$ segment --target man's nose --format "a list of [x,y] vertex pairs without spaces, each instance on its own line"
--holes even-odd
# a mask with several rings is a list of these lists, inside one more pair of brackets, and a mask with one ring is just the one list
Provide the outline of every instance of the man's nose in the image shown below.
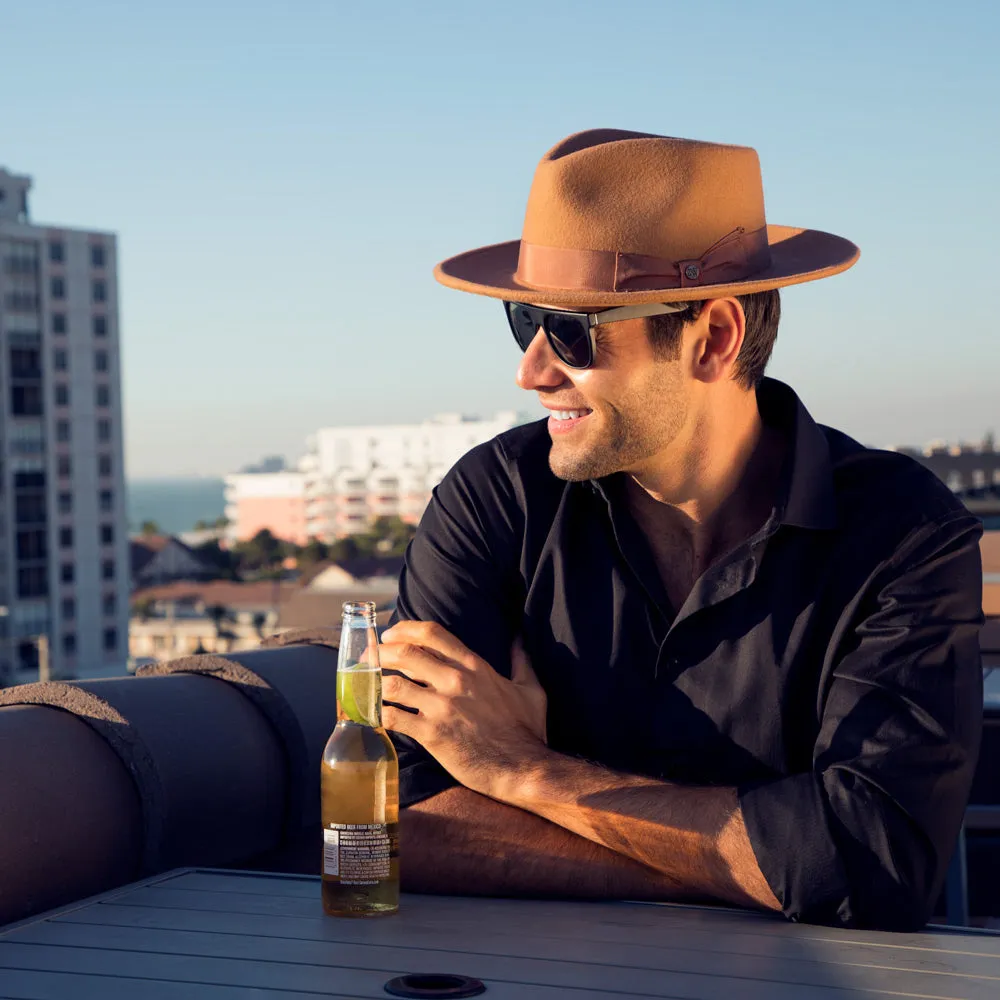
[[552,388],[562,384],[566,379],[565,372],[560,366],[544,332],[539,327],[534,338],[524,353],[516,374],[516,382],[519,387],[526,390],[532,390],[544,387]]

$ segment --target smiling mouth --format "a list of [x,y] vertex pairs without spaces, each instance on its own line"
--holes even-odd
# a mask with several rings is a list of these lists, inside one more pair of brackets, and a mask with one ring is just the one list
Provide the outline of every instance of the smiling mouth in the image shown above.
[[592,411],[586,408],[576,409],[550,410],[548,425],[549,433],[565,433],[577,427]]

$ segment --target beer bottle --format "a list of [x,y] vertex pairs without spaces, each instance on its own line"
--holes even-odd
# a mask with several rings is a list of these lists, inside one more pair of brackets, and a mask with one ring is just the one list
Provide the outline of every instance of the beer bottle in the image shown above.
[[321,768],[321,807],[323,830],[322,896],[325,913],[337,916],[371,916],[397,912],[399,895],[398,806],[398,758],[381,720],[381,677],[374,603],[344,603],[337,672],[337,723],[323,753]]

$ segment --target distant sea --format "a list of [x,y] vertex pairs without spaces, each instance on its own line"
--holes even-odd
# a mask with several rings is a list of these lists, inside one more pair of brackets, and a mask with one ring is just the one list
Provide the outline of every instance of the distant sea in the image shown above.
[[127,485],[128,530],[136,534],[145,521],[154,521],[164,533],[177,534],[193,530],[196,521],[212,522],[225,513],[224,484],[221,479],[181,478],[177,479],[144,479],[130,480]]

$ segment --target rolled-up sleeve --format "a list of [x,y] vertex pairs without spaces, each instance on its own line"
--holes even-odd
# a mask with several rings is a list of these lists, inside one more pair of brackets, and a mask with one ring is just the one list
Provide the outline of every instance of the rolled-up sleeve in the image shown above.
[[[392,624],[400,620],[432,621],[440,624],[500,672],[510,674],[510,644],[519,627],[523,609],[524,589],[519,570],[521,532],[519,498],[498,441],[493,441],[473,449],[457,463],[437,487],[406,554]],[[396,733],[391,734],[400,760],[400,804],[406,807],[456,785],[455,781],[423,747],[410,738]]]
[[978,635],[982,622],[981,523],[963,512],[913,530],[889,561],[874,574],[827,663],[823,663],[819,698],[820,729],[810,772],[738,789],[743,816],[758,863],[788,918],[813,922],[910,930],[924,925],[940,892],[963,818],[978,754],[982,725],[982,674]]

